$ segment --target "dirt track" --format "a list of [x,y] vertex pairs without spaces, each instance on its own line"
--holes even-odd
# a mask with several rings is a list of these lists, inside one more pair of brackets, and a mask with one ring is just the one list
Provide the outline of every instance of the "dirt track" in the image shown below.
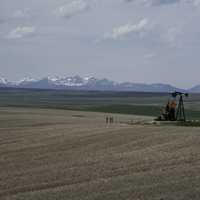
[[0,108],[0,199],[4,200],[25,200],[30,199],[53,200],[57,199],[84,200],[113,200],[120,199],[155,200],[159,199],[170,200],[188,199],[195,200],[200,200],[200,128],[194,128],[159,126],[145,126],[137,125],[132,126],[121,123],[136,118],[131,116],[113,115],[116,122],[112,125],[105,124],[105,114],[76,112],[70,111],[33,109],[9,108]]

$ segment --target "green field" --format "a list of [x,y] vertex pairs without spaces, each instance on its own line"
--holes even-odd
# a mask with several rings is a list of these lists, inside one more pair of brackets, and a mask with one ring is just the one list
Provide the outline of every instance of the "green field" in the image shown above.
[[[71,110],[88,111],[103,112],[112,113],[131,114],[151,116],[157,117],[160,113],[161,107],[165,105],[169,97],[169,94],[161,93],[151,93],[119,92],[115,92],[79,91],[66,91],[44,90],[13,89],[0,89],[0,106],[26,107],[45,108],[51,108]],[[196,94],[192,94],[192,95],[185,99],[186,113],[188,119],[200,119],[200,95]]]

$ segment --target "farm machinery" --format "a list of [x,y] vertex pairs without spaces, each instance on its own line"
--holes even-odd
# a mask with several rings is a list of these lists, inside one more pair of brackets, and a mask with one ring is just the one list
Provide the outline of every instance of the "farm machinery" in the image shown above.
[[165,107],[162,108],[161,115],[156,119],[159,121],[179,121],[186,122],[186,115],[184,105],[184,97],[188,97],[190,95],[187,93],[180,92],[174,91],[176,92],[171,93],[171,96],[167,103]]

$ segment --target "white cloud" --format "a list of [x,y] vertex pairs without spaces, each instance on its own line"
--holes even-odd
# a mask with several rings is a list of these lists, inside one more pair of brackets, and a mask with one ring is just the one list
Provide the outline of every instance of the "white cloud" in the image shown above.
[[11,39],[15,39],[22,38],[28,36],[33,35],[35,31],[35,27],[31,26],[27,26],[21,27],[20,26],[10,31],[6,37],[6,38]]
[[121,39],[128,35],[132,33],[141,33],[145,30],[147,23],[148,25],[148,21],[147,19],[143,19],[141,20],[136,24],[130,24],[130,23],[113,29],[112,33],[106,34],[104,35],[104,39],[112,39],[116,40],[117,39]]
[[68,18],[80,13],[83,12],[89,8],[89,7],[88,3],[83,0],[73,0],[73,1],[64,5],[63,5],[56,9],[55,14],[58,16],[64,17]]

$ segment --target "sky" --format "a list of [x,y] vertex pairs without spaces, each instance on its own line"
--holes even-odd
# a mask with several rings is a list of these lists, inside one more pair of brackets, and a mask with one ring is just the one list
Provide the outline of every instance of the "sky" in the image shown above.
[[167,83],[184,88],[189,88],[200,83],[200,0],[14,0],[0,0],[0,75],[10,80],[17,80],[27,76],[29,77],[40,78],[47,76],[69,76],[73,75],[88,76],[94,76],[98,78],[107,78],[117,82],[129,81],[139,83]]

